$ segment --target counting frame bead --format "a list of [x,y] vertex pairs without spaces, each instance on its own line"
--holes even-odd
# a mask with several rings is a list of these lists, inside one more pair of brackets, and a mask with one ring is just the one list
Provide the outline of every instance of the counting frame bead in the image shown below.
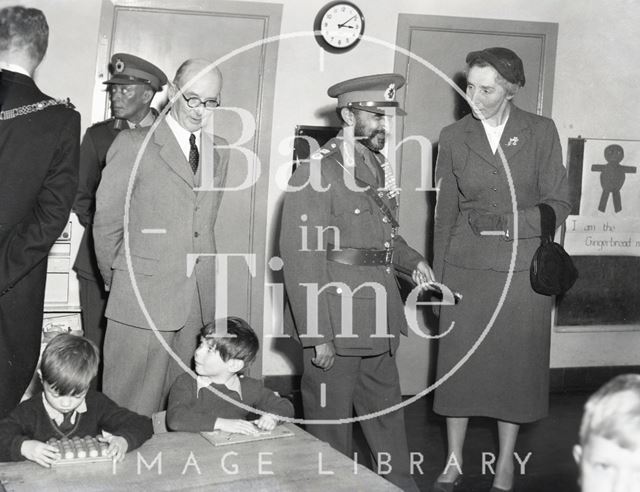
[[88,436],[81,438],[77,436],[71,439],[63,438],[59,440],[55,439],[50,439],[47,443],[58,448],[61,458],[52,464],[55,466],[59,465],[96,462],[105,461],[111,461],[111,458],[107,456],[108,443],[98,441],[95,437]]

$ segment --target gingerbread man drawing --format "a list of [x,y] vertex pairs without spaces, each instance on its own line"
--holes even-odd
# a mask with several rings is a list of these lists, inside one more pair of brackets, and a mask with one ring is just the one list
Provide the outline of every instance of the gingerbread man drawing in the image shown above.
[[602,188],[602,193],[598,208],[599,211],[605,212],[609,197],[611,194],[613,202],[615,213],[622,211],[621,195],[620,191],[625,181],[626,173],[636,173],[637,167],[631,166],[624,166],[620,164],[624,157],[624,151],[621,145],[613,144],[608,146],[604,150],[604,157],[608,164],[594,164],[590,170],[601,173],[600,180]]

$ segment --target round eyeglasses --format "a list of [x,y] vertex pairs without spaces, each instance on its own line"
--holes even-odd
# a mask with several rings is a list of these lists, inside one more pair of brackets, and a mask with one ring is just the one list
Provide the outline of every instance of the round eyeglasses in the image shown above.
[[194,96],[190,97],[186,97],[185,95],[181,93],[182,97],[186,102],[188,107],[193,108],[197,108],[204,104],[205,109],[211,110],[216,108],[220,106],[220,99],[212,99],[202,100]]

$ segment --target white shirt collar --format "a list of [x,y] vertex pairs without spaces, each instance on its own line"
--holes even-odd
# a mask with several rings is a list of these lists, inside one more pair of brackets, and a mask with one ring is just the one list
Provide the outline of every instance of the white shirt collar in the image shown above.
[[196,140],[196,145],[201,156],[201,146],[200,142],[201,136],[201,129],[194,132],[190,132],[181,126],[169,111],[166,117],[166,121],[177,141],[185,157],[188,161],[189,157],[190,147],[189,140],[191,133],[195,134]]
[[[42,398],[44,407],[49,417],[59,426],[63,423],[64,418],[64,414],[60,412],[51,406],[46,399],[44,392],[43,391]],[[71,423],[75,425],[77,414],[83,413],[87,412],[86,401],[84,398],[82,403],[75,409],[71,417]]]
[[492,126],[487,123],[486,120],[481,120],[486,135],[493,153],[495,154],[497,150],[500,141],[509,117],[508,115],[503,123],[497,126]]
[[0,69],[5,70],[11,71],[22,74],[31,78],[31,75],[26,69],[19,65],[9,63],[1,62],[0,63]]
[[[242,399],[241,385],[240,377],[235,373],[224,385],[226,388],[239,394],[240,398]],[[200,390],[208,386],[214,382],[210,378],[205,376],[197,376],[196,383],[197,381],[197,394],[199,394]]]

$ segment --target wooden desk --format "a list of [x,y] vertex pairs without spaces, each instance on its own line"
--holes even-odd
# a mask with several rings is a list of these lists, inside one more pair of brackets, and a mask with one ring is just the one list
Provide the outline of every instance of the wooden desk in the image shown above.
[[124,462],[116,464],[115,470],[110,462],[82,465],[71,465],[48,469],[31,462],[0,463],[0,481],[7,491],[79,492],[113,490],[139,491],[216,490],[251,492],[262,491],[398,491],[396,487],[364,467],[359,465],[299,428],[290,424],[286,424],[296,435],[292,437],[216,447],[198,434],[182,433],[165,433],[156,435],[137,450],[127,454]]

